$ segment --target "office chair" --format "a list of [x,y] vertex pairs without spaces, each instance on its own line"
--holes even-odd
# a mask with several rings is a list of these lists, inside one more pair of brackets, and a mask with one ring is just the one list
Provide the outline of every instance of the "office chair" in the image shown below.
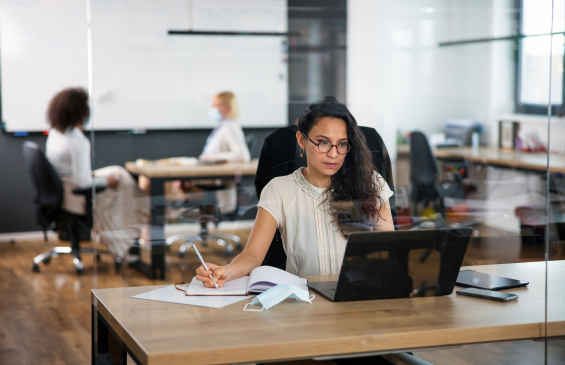
[[[213,223],[217,228],[221,221],[227,220],[232,221],[236,219],[245,219],[252,215],[253,208],[257,209],[256,204],[252,204],[250,196],[241,185],[241,179],[236,177],[236,205],[234,211],[227,213],[221,213],[218,207],[215,193],[220,190],[226,189],[226,185],[197,184],[204,192],[200,199],[196,198],[196,202],[183,203],[181,207],[188,208],[177,220],[180,223],[199,223],[201,230],[197,233],[187,233],[175,235],[166,239],[166,244],[170,245],[175,242],[181,240],[185,242],[179,248],[178,256],[182,258],[193,243],[200,242],[203,247],[207,246],[208,241],[214,241],[219,245],[225,248],[224,256],[232,256],[234,252],[234,243],[236,249],[241,250],[242,248],[241,240],[237,235],[220,233],[210,234],[208,228],[208,223]],[[257,138],[255,134],[251,134],[246,137],[246,142],[251,155],[253,155],[257,142]],[[199,215],[196,219],[191,217],[196,208],[199,210]],[[196,197],[198,193],[192,195]]]
[[[95,253],[94,248],[80,248],[80,241],[90,240],[90,230],[93,224],[92,209],[92,199],[91,188],[74,190],[74,194],[84,195],[86,199],[86,215],[79,215],[66,211],[61,207],[64,198],[62,182],[40,147],[34,142],[26,141],[23,145],[23,151],[24,157],[32,183],[34,204],[36,208],[36,217],[38,225],[42,227],[45,241],[47,241],[47,230],[52,229],[59,233],[59,240],[70,241],[72,247],[56,247],[49,251],[36,256],[33,261],[33,272],[39,272],[41,262],[49,265],[51,258],[64,254],[70,254],[74,256],[73,261],[78,275],[84,274],[84,266],[81,257],[81,253]],[[100,254],[111,254],[104,250],[96,250],[98,260]],[[100,192],[106,188],[96,188],[96,192]],[[116,267],[119,268],[119,262]]]
[[437,162],[426,137],[423,133],[415,131],[411,133],[410,140],[410,171],[411,193],[410,197],[413,204],[413,214],[418,215],[418,205],[425,207],[431,203],[436,212],[445,213],[444,198],[449,197],[455,199],[465,199],[467,194],[476,190],[475,186],[463,183],[463,177],[460,172],[454,171],[454,182],[438,184],[438,173]]
[[247,135],[246,136],[246,144],[247,144],[250,155],[250,156],[254,156],[256,147],[257,147],[257,135],[255,134],[249,134]]
[[[205,248],[210,240],[225,248],[224,256],[232,256],[234,251],[233,243],[238,250],[242,248],[241,240],[237,235],[218,233],[211,234],[208,229],[208,223],[212,222],[218,227],[222,216],[217,207],[215,193],[220,189],[214,189],[206,190],[202,193],[189,194],[195,196],[199,195],[204,197],[200,200],[191,199],[183,205],[187,210],[183,212],[176,222],[181,223],[199,223],[200,229],[198,233],[185,233],[172,236],[166,239],[166,244],[170,245],[175,242],[181,240],[185,242],[179,248],[178,256],[182,258],[193,243],[200,242]],[[192,219],[191,215],[198,209],[198,216]],[[211,207],[212,211],[207,211],[207,207]],[[236,203],[235,213],[238,209]]]
[[[289,175],[297,169],[307,165],[306,157],[300,157],[299,148],[296,139],[297,126],[293,125],[276,130],[266,138],[260,156],[255,182],[256,192],[259,198],[264,186],[275,177]],[[375,129],[367,127],[359,127],[365,136],[367,144],[373,155],[373,164],[378,172],[385,180],[394,193],[394,184],[390,157],[382,139]],[[283,247],[280,233],[278,229],[262,264],[276,267],[285,270],[286,266],[286,254]],[[393,221],[397,219],[395,194],[389,200]]]
[[[464,199],[467,193],[476,190],[474,186],[470,185],[464,184],[462,180],[463,176],[456,172],[455,173],[454,183],[449,183],[439,186],[437,181],[439,176],[437,162],[426,137],[422,132],[415,131],[410,133],[410,171],[411,193],[410,197],[412,204],[412,215],[416,217],[419,213],[419,206],[425,208],[431,204],[435,212],[439,213],[434,220],[433,225],[438,228],[447,228],[448,225],[445,220],[446,212],[444,202],[444,198]],[[458,222],[450,226],[465,227],[470,227],[487,219],[485,218],[478,218],[462,222]],[[424,262],[429,256],[432,250],[428,250],[422,254],[419,261]],[[478,237],[473,237],[474,242],[478,241]],[[413,229],[420,228],[417,224]]]
[[[431,202],[437,203],[439,196],[438,190],[435,185],[436,179],[438,175],[438,170],[435,158],[432,153],[430,146],[424,134],[420,132],[412,132],[410,136],[410,180],[412,187],[411,196],[411,200],[413,204],[413,214],[417,215],[418,205],[421,202],[425,207]],[[440,210],[440,206],[436,205],[436,210]]]

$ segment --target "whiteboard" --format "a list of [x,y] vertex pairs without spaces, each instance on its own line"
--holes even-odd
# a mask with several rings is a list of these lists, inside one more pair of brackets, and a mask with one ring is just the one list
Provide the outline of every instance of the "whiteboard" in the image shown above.
[[[210,128],[216,125],[208,116],[212,96],[221,91],[235,92],[240,105],[239,123],[245,127],[273,127],[286,125],[288,118],[288,77],[286,36],[246,36],[168,35],[167,30],[180,30],[286,32],[286,0],[159,0],[91,0],[92,65],[91,126],[97,130]],[[25,57],[53,71],[41,77],[27,77],[17,57],[4,59],[4,38],[10,38],[14,26],[1,24],[0,32],[2,71],[2,107],[6,131],[27,130],[45,130],[45,112],[48,101],[56,91],[68,86],[85,86],[88,76],[86,38],[86,12],[72,0],[57,0],[66,11],[44,11],[41,37],[56,40],[74,62],[57,59],[57,51],[37,53],[30,40],[23,45],[28,49]],[[32,20],[27,14],[41,10],[41,1],[26,1],[38,5],[24,11],[12,1],[1,0],[2,21],[7,7],[10,18]],[[17,98],[6,98],[15,90],[32,88],[38,84],[45,85],[40,93],[34,89],[33,106],[17,104]],[[69,33],[83,33],[83,37],[74,36],[72,48],[62,45]],[[5,76],[5,65],[20,75],[7,80]],[[66,32],[51,32],[55,23]],[[75,5],[76,10],[72,13],[62,3]],[[71,22],[77,31],[69,32]]]
[[47,1],[33,0],[26,1],[2,0],[0,4],[0,58],[2,117],[6,131],[42,131],[47,129],[46,112],[49,101],[55,93],[66,87],[75,86],[88,88],[86,3],[82,1],[64,0],[51,0]]

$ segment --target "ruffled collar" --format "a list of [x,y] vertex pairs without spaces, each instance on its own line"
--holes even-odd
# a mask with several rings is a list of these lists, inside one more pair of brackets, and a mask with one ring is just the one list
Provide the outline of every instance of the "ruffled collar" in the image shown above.
[[301,167],[293,172],[293,176],[296,182],[308,195],[317,200],[319,200],[322,195],[327,189],[318,187],[313,185],[307,181],[303,174],[303,169],[306,167]]

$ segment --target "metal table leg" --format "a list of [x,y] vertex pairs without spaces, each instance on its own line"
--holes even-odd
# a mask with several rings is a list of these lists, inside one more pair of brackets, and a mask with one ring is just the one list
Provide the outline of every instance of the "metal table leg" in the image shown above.
[[92,350],[92,365],[126,365],[128,352],[136,364],[141,364],[120,339],[100,314],[94,304],[92,307],[92,319],[91,328]]

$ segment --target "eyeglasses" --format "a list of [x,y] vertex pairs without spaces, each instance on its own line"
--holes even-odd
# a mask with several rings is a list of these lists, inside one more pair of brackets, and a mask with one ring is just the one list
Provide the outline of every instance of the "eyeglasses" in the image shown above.
[[347,154],[351,147],[348,142],[339,142],[338,144],[334,145],[332,144],[328,141],[322,141],[318,143],[317,143],[312,140],[305,134],[303,134],[305,138],[306,138],[313,144],[318,147],[318,150],[323,153],[329,153],[333,147],[336,147],[337,153],[343,155]]

